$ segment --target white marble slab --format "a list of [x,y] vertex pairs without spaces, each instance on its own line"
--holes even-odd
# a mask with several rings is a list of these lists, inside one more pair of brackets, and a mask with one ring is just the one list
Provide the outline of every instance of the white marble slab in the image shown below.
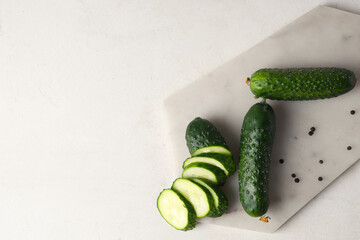
[[[241,125],[243,118],[250,106],[259,101],[255,99],[245,83],[245,78],[261,67],[302,67],[333,66],[351,68],[360,79],[360,16],[328,7],[320,6],[306,14],[239,56],[166,99],[165,105],[169,134],[173,147],[176,174],[180,176],[182,163],[189,155],[185,142],[184,135],[187,124],[195,117],[200,116],[213,122],[222,132],[235,155],[237,157]],[[274,232],[342,173],[360,158],[360,88],[359,83],[350,93],[332,99],[300,102],[268,101],[274,109],[277,117],[277,130],[273,153],[270,178],[270,207],[267,213],[271,218],[269,223],[260,222],[257,218],[250,217],[243,211],[238,196],[237,173],[230,177],[224,188],[229,198],[229,210],[224,216],[214,219],[208,218],[200,219],[201,222],[263,232]],[[296,184],[291,176],[294,172],[301,180]],[[313,136],[307,135],[311,127],[317,128]],[[354,115],[349,114],[351,110],[357,111]],[[284,159],[284,164],[279,163],[280,158]],[[323,181],[318,181],[319,176],[323,176]],[[347,150],[347,146],[352,146],[352,150]],[[323,160],[324,164],[319,164],[319,160]]]

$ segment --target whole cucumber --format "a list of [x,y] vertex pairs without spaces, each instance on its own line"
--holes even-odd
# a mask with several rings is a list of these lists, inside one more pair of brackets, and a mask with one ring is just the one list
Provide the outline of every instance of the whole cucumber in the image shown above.
[[261,97],[266,99],[279,100],[312,100],[336,97],[349,91],[354,88],[357,80],[355,75],[352,71],[342,68],[328,68],[284,68],[286,69],[275,68],[261,69],[252,74],[250,81],[250,89],[256,97]]
[[273,141],[275,134],[275,116],[272,107],[264,101],[251,106],[244,119],[241,131],[238,178],[239,182],[239,186],[240,200],[243,207],[247,214],[254,217],[262,216],[266,213],[269,206],[268,185],[270,160]]

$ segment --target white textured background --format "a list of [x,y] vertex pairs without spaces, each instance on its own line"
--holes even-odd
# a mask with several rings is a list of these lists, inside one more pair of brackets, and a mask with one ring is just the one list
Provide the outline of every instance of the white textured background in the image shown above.
[[0,239],[8,240],[77,239],[101,240],[156,239],[327,239],[359,239],[360,225],[356,216],[360,215],[359,199],[360,163],[357,163],[274,234],[266,234],[201,224],[194,230],[184,233],[170,228],[156,210],[156,198],[162,189],[170,186],[174,179],[172,162],[169,155],[163,116],[163,99],[246,50],[274,32],[318,5],[325,5],[360,14],[360,2],[355,0],[332,1],[308,0],[237,1],[223,0],[142,0],[78,0],[36,0],[32,1],[0,0]]

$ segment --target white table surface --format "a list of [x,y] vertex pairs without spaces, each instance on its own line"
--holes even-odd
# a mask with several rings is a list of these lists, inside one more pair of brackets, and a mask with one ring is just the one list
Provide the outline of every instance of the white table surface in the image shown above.
[[360,162],[354,165],[292,218],[275,233],[267,234],[204,224],[199,224],[194,230],[186,232],[176,231],[166,224],[156,209],[156,198],[162,189],[167,187],[175,179],[163,115],[163,99],[238,55],[293,20],[319,5],[326,5],[360,14],[360,2],[355,0],[333,1],[308,0],[304,1],[220,1],[216,0],[182,1],[139,0],[17,1],[0,1],[0,100],[1,117],[0,132],[0,239],[37,239],[95,239],[123,240],[134,239],[294,239],[359,239]]

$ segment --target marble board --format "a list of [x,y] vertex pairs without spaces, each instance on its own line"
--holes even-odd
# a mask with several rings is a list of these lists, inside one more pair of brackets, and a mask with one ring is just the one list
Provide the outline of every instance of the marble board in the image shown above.
[[[185,143],[184,135],[187,124],[197,116],[210,120],[221,131],[237,159],[240,134],[243,118],[250,107],[261,100],[254,98],[245,82],[246,78],[259,68],[311,67],[328,66],[349,68],[360,78],[360,16],[355,14],[324,6],[319,6],[296,20],[231,61],[223,65],[167,98],[164,103],[168,134],[171,144],[176,176],[181,176],[182,162],[190,156]],[[229,199],[229,209],[221,218],[201,218],[198,222],[263,232],[274,232],[355,162],[360,159],[360,87],[358,83],[353,90],[346,94],[332,99],[298,102],[268,101],[275,111],[277,122],[277,127],[270,171],[270,205],[267,215],[272,218],[267,224],[249,216],[243,210],[239,200],[238,192],[237,173],[230,177],[223,188]],[[293,172],[301,180],[297,184],[291,176]],[[311,127],[317,128],[311,137],[308,133]],[[350,114],[350,110],[355,110],[355,114]],[[320,175],[324,180],[317,180]],[[283,165],[278,161],[284,159]],[[323,164],[318,163],[323,159]],[[353,147],[349,151],[348,146]]]

